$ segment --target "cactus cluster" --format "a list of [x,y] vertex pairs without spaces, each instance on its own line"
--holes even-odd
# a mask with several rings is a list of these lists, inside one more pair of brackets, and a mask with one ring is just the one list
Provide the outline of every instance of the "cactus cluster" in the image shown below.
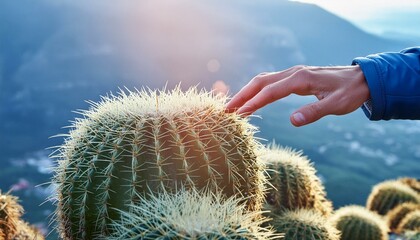
[[148,200],[141,201],[139,204],[132,206],[133,211],[122,213],[122,220],[114,222],[113,226],[115,230],[113,235],[107,239],[113,240],[136,239],[148,240],[161,239],[183,239],[187,240],[200,239],[214,240],[219,239],[274,239],[279,237],[268,230],[259,226],[264,220],[258,211],[247,212],[245,205],[240,203],[240,199],[232,197],[226,199],[219,194],[215,194],[208,192],[186,191],[179,191],[178,193],[172,194],[165,192],[158,195],[154,195]]
[[418,210],[420,210],[420,204],[412,203],[413,202],[409,202],[398,205],[387,213],[386,218],[388,225],[389,229],[394,233],[397,229],[402,220],[406,217],[406,215],[413,211]]
[[3,195],[0,190],[0,239],[27,240],[43,240],[44,238],[42,233],[36,228],[30,225],[21,219],[24,211],[23,207],[18,203],[18,198],[7,193]]
[[398,205],[407,202],[420,203],[420,195],[408,186],[400,181],[394,180],[391,180],[380,183],[373,187],[372,191],[368,198],[367,203],[367,208],[372,211],[374,211],[382,215],[386,215],[388,211],[389,211]]
[[266,196],[266,209],[278,214],[285,210],[293,210],[302,208],[318,210],[322,215],[327,216],[332,212],[332,203],[326,197],[326,193],[320,180],[316,175],[315,169],[306,156],[302,155],[302,152],[294,150],[290,148],[280,147],[273,143],[266,148],[261,154],[261,158],[267,167],[267,177],[271,186],[268,190]]
[[126,93],[122,92],[117,96],[104,97],[100,103],[92,103],[91,109],[83,112],[83,118],[76,120],[62,147],[57,150],[58,165],[53,182],[58,185],[57,217],[60,235],[67,239],[86,239],[110,233],[109,224],[114,220],[119,219],[122,211],[131,211],[130,206],[136,205],[142,196],[163,191],[175,192],[179,188],[194,189],[210,189],[214,192],[222,192],[225,197],[236,196],[244,201],[248,210],[260,210],[262,206],[264,178],[261,164],[255,156],[260,144],[253,138],[255,128],[248,121],[234,114],[225,113],[224,107],[225,99],[206,92],[200,92],[194,89],[183,92],[177,88],[171,92],[159,91],[142,91]]
[[344,207],[337,210],[329,219],[333,226],[334,226],[340,231],[341,235],[341,240],[351,240],[355,239],[360,240],[388,240],[388,228],[385,221],[378,214],[368,210],[361,206],[352,205]]
[[326,219],[326,218],[317,211],[313,209],[299,209],[297,210],[286,210],[280,215],[273,215],[273,219],[271,220],[271,224],[278,233],[284,233],[284,239],[289,240],[339,240],[339,233]]

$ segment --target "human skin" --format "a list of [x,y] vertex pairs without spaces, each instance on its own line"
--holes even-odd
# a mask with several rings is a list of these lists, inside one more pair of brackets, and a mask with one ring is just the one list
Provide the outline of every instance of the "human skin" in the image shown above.
[[261,73],[255,77],[245,86],[227,103],[226,108],[228,112],[236,112],[241,115],[247,116],[259,109],[275,101],[293,94],[304,96],[313,95],[317,97],[318,101],[309,104],[301,107],[290,116],[290,120],[293,125],[299,127],[314,122],[327,115],[342,115],[350,113],[359,108],[363,103],[369,99],[369,89],[363,73],[358,65],[348,66],[330,66],[326,67],[310,66],[304,66],[298,65],[282,71],[276,72]]

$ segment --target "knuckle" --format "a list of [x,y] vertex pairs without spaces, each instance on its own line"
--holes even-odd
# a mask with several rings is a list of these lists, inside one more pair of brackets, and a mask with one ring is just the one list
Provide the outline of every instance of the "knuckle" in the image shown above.
[[264,76],[267,74],[261,73],[256,76],[250,81],[250,85],[251,85],[259,90],[260,90],[265,86],[264,81]]
[[311,115],[315,118],[319,118],[322,113],[322,108],[318,105],[320,104],[310,104],[308,107],[308,109]]

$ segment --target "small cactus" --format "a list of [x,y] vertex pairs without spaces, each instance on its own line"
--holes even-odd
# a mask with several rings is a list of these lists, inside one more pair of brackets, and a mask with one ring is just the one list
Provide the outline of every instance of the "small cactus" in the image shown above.
[[376,213],[372,212],[361,206],[352,205],[338,209],[329,219],[333,226],[335,226],[341,233],[341,240],[388,240],[388,228],[384,220]]
[[420,204],[413,203],[409,202],[405,203],[403,203],[399,205],[398,205],[387,213],[386,218],[388,225],[388,226],[392,232],[395,232],[397,228],[401,221],[406,215],[415,210],[420,210]]
[[270,230],[259,226],[264,220],[259,212],[248,212],[245,205],[240,203],[239,199],[231,198],[225,199],[219,194],[212,194],[208,192],[184,191],[180,191],[174,194],[161,193],[150,198],[142,200],[139,204],[132,206],[132,211],[122,213],[122,219],[113,223],[114,234],[106,239],[111,240],[116,240],[135,239],[144,240],[167,239],[191,240],[202,239],[214,240],[221,239],[241,239],[245,240],[250,239],[274,239],[279,237]]
[[338,230],[329,223],[326,218],[317,211],[310,209],[301,209],[297,210],[288,210],[284,211],[281,215],[273,215],[273,219],[269,222],[278,233],[284,233],[284,239],[287,240],[339,240],[339,234]]
[[420,210],[416,210],[412,212],[411,212],[404,217],[401,221],[397,228],[396,232],[398,233],[402,233],[406,231],[415,231],[420,232]]
[[0,240],[6,239],[15,240],[43,240],[44,238],[43,234],[36,228],[21,220],[22,215],[24,211],[23,207],[18,203],[18,198],[9,194],[2,194],[0,190]]
[[5,239],[11,239],[17,232],[18,227],[20,219],[24,211],[22,206],[18,202],[18,198],[14,196],[7,194],[2,194],[0,190],[0,228],[2,231],[2,233],[5,237]]
[[139,201],[139,197],[150,192],[173,191],[182,187],[196,189],[210,189],[214,192],[222,191],[225,196],[242,196],[249,210],[261,210],[264,180],[263,167],[259,162],[256,155],[259,145],[253,138],[255,128],[244,119],[235,114],[225,113],[225,98],[215,96],[211,93],[190,89],[184,93],[178,88],[170,92],[160,91],[142,91],[126,93],[121,92],[119,96],[104,97],[101,103],[92,103],[91,109],[82,113],[85,118],[76,120],[72,129],[57,154],[58,164],[53,182],[58,185],[58,201],[56,214],[58,218],[60,236],[69,239],[88,239],[108,233],[108,224],[113,220],[121,218],[118,210],[129,211],[129,207]]
[[326,197],[326,193],[320,180],[316,175],[316,170],[306,157],[302,155],[302,152],[295,151],[289,148],[285,148],[277,146],[273,143],[266,148],[261,154],[261,158],[267,167],[268,180],[271,186],[268,190],[266,196],[266,203],[265,208],[274,213],[279,213],[285,210],[290,210],[303,208],[314,209],[318,211],[323,215],[328,216],[332,211],[332,203]]
[[386,215],[388,211],[389,211],[398,205],[407,202],[420,203],[420,195],[412,189],[403,183],[395,180],[390,180],[378,184],[373,187],[372,191],[369,196],[367,202],[367,208],[372,211],[374,211],[382,215]]
[[13,238],[11,239],[14,240],[43,240],[45,239],[42,233],[35,227],[21,220],[20,220],[18,225],[17,232]]
[[406,231],[403,236],[404,236],[404,240],[420,240],[420,231]]
[[413,178],[407,177],[403,177],[405,178],[401,178],[397,180],[407,185],[417,192],[418,193],[420,194],[420,179]]

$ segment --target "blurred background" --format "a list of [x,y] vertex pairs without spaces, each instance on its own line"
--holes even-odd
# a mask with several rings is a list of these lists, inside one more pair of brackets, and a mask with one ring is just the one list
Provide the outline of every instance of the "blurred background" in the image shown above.
[[[0,188],[4,192],[10,190],[21,199],[26,210],[25,219],[48,231],[48,217],[55,207],[47,199],[54,191],[48,184],[52,175],[51,168],[55,164],[48,156],[51,152],[48,147],[60,145],[64,139],[50,137],[69,131],[65,128],[78,115],[72,111],[89,108],[85,100],[99,101],[101,95],[117,92],[119,88],[171,88],[180,83],[183,90],[198,84],[199,88],[214,89],[233,95],[254,76],[261,72],[282,70],[297,64],[314,65],[349,65],[353,58],[379,52],[396,51],[420,44],[420,1],[335,1],[331,0],[309,1],[259,0],[204,1],[182,0],[103,1],[3,0],[0,5]],[[351,204],[364,204],[373,184],[386,179],[407,176],[420,178],[420,121],[368,121],[361,110],[342,117],[329,116],[309,126],[294,128],[289,121],[289,114],[302,105],[315,100],[311,97],[290,96],[258,111],[251,121],[260,128],[259,136],[265,144],[274,140],[279,144],[301,150],[313,161],[335,207]]]

